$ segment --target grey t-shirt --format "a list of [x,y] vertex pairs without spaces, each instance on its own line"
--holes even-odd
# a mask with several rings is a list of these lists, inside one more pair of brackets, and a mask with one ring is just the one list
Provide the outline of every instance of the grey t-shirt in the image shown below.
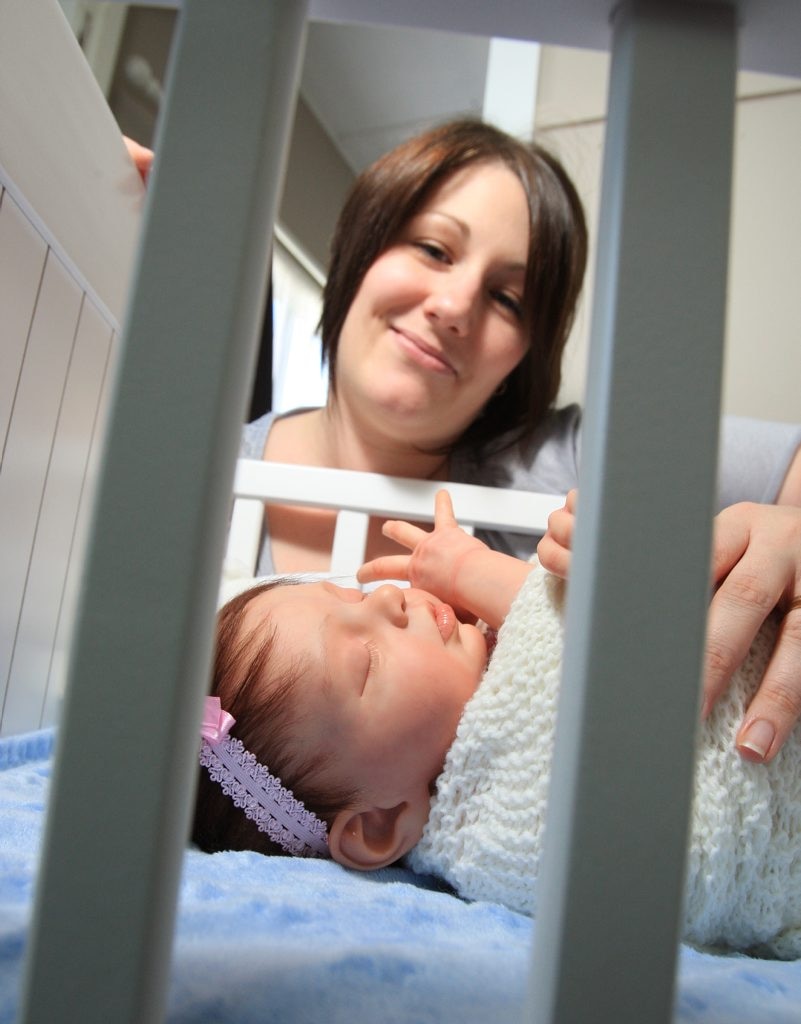
[[[581,410],[576,404],[552,411],[529,441],[515,445],[495,455],[476,455],[471,452],[457,452],[451,457],[449,477],[452,481],[561,495],[578,485],[581,431]],[[724,417],[722,424],[718,480],[718,510],[739,501],[769,503],[775,500],[794,454],[801,444],[801,425],[789,424],[738,417]],[[476,535],[496,549],[528,560],[536,547],[538,536],[478,530]],[[242,458],[261,459],[275,414],[268,413],[244,428],[239,452]],[[274,573],[268,535],[265,530],[257,572],[263,576]]]

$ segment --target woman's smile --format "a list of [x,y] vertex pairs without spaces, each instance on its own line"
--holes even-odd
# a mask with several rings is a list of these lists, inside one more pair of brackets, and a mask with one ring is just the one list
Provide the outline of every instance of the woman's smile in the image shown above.
[[454,365],[442,349],[426,341],[417,334],[394,325],[391,329],[401,351],[413,362],[425,369],[441,375],[456,378],[458,374]]

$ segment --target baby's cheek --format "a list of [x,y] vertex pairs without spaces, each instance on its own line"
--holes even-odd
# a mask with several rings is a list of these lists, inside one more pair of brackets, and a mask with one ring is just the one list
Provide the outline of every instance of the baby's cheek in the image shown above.
[[474,691],[477,687],[484,672],[495,644],[496,632],[492,630],[484,631],[474,626],[462,626],[462,637],[464,646],[467,653],[469,667]]
[[459,668],[452,671],[449,692],[447,697],[450,713],[456,723],[460,719],[466,705],[478,688],[482,673],[463,663]]

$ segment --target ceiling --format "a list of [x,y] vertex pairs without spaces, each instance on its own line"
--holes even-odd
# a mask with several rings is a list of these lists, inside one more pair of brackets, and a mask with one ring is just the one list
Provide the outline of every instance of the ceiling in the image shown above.
[[[352,170],[358,173],[364,166],[402,140],[432,124],[456,116],[482,113],[491,39],[478,33],[489,30],[519,37],[542,32],[541,38],[554,42],[604,49],[609,45],[608,9],[614,0],[496,0],[495,5],[476,0],[404,0],[311,0],[300,92]],[[799,63],[797,40],[801,32],[801,3],[797,0],[737,0],[742,23],[741,58],[742,65],[788,73],[785,64]],[[440,28],[453,22],[455,11],[473,34],[454,33]],[[392,25],[404,15],[433,27],[411,28]],[[178,0],[149,0],[155,6],[175,6]],[[370,24],[353,22],[365,17],[373,19]]]
[[[461,31],[581,48],[609,50],[611,38],[611,24],[616,10],[626,6],[619,0],[463,0],[308,0],[310,20],[341,22],[393,24],[403,23],[448,31],[457,23]],[[801,74],[801,3],[797,0],[726,0],[735,11],[739,32],[739,68],[797,77]],[[692,0],[682,8],[685,15],[693,15],[692,7],[713,9],[721,0]]]
[[[610,11],[618,0],[439,0],[309,0],[309,21],[301,93],[352,169],[358,172],[370,161],[416,131],[449,117],[482,112],[490,39],[483,33],[492,32],[513,39],[535,38],[557,44],[607,50],[610,40]],[[740,67],[793,75],[801,75],[801,2],[797,0],[732,0],[738,10],[740,26]],[[148,0],[149,6],[180,6],[180,0]],[[456,20],[473,34],[445,32]],[[409,28],[392,25],[405,19],[427,28]],[[60,0],[65,6],[78,0]]]
[[465,114],[481,115],[489,49],[488,38],[428,30],[375,25],[341,25],[312,21],[308,29],[301,85],[301,94],[352,169],[357,173],[366,165],[404,139],[434,123]]

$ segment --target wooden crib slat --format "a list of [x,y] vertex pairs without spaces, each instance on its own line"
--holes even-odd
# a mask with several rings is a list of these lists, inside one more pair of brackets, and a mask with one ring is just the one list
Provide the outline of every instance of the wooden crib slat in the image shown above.
[[82,294],[59,260],[50,251],[46,261],[23,360],[20,368],[0,475],[0,521],[3,525],[0,555],[0,693],[6,694],[20,623],[19,595],[25,592],[37,534],[64,386],[78,323]]
[[0,454],[4,451],[16,391],[47,252],[45,243],[28,221],[8,191],[3,191],[0,206],[0,308],[3,320],[0,350]]
[[[364,559],[369,529],[369,515],[365,512],[344,509],[338,513],[331,557],[330,572],[336,576],[351,577]],[[356,586],[355,577],[349,584]]]
[[370,516],[432,522],[435,496],[439,489],[446,486],[452,499],[457,520],[466,532],[474,533],[476,527],[535,535],[546,532],[549,514],[564,503],[564,496],[534,492],[503,490],[491,486],[395,477],[373,473],[240,459],[237,464],[234,486],[235,495],[225,560],[226,569],[232,576],[255,576],[262,536],[264,502],[332,509],[338,512],[330,566],[330,574],[351,579],[355,586],[355,573],[365,556]]
[[231,515],[224,566],[224,573],[240,577],[256,575],[265,511],[263,501],[252,498],[241,498],[234,501]]
[[77,517],[87,475],[87,466],[100,392],[109,355],[112,330],[88,298],[84,297],[54,438],[36,531],[36,541],[31,556],[2,719],[2,734],[27,731],[33,723],[42,724],[48,688],[52,685],[51,707],[57,707],[57,693],[63,689],[63,675],[51,671],[59,616],[63,617],[64,628],[70,628],[75,603],[63,600],[70,559],[82,560],[82,544],[75,543]]
[[[379,474],[240,459],[237,465],[234,490],[241,497],[269,497],[276,502],[332,508],[346,507],[355,510],[368,511],[378,516],[410,518],[429,522],[433,520],[434,494],[445,484],[435,481],[394,477]],[[448,483],[457,516],[480,528],[536,533],[544,532],[549,514],[563,503],[563,496],[523,491],[511,491],[473,484]]]
[[[44,690],[45,699],[41,714],[42,727],[55,726],[60,718],[61,706],[67,675],[67,660],[71,644],[87,542],[92,518],[93,503],[110,397],[109,379],[119,343],[117,330],[111,330],[102,377],[98,382],[100,391],[94,406],[94,417],[87,435],[82,437],[82,446],[86,456],[77,512],[70,544],[67,569],[60,591],[60,600],[53,644]],[[92,381],[100,369],[99,361],[102,357],[104,332],[98,323],[94,323],[91,332],[99,331],[92,346],[99,364],[84,370]],[[84,396],[92,407],[91,387]],[[85,297],[84,310],[94,308]]]
[[541,1024],[585,1024],[589,1021],[666,1024],[671,1020],[708,583],[709,548],[713,506],[725,298],[736,63],[735,12],[731,6],[628,1],[616,13],[599,237],[599,251],[580,488],[582,497],[568,598],[564,665],[535,940],[531,1019]]

